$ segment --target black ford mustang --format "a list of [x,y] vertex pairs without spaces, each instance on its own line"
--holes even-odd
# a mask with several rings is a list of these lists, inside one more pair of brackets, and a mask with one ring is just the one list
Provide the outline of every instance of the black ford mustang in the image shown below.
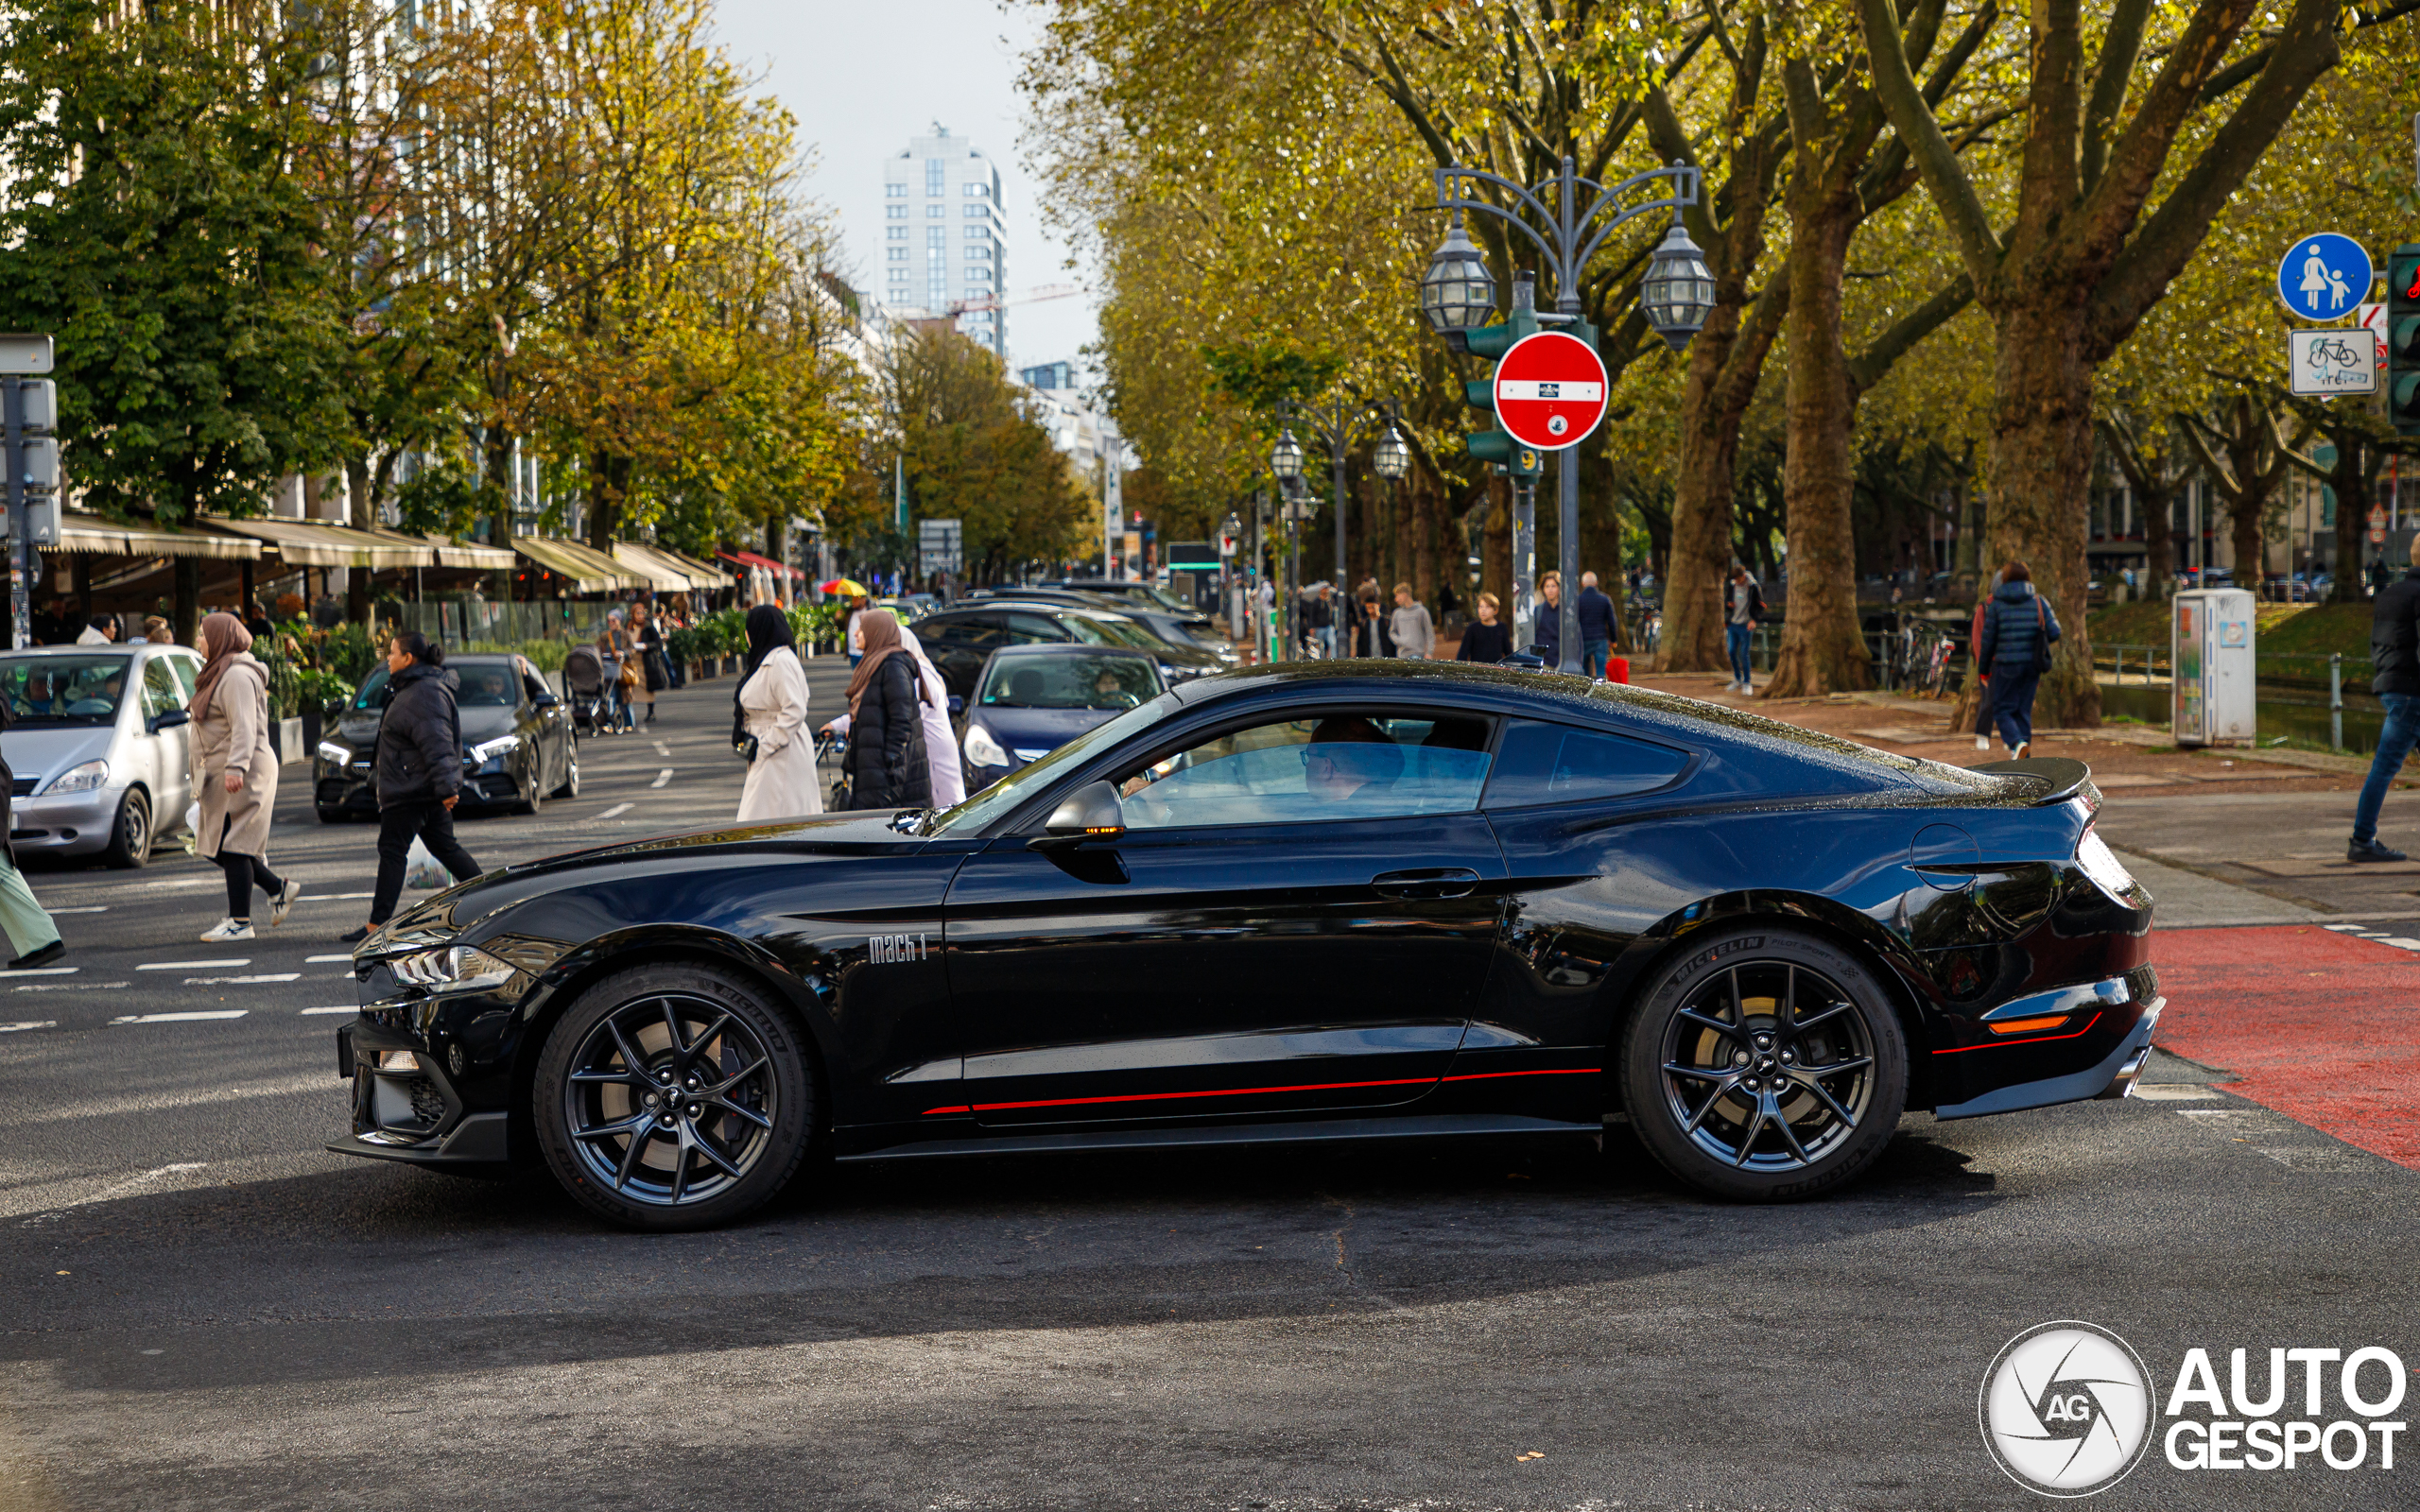
[[2147,952],[2152,902],[2091,831],[2099,796],[2080,763],[2040,759],[1962,772],[1652,691],[1491,668],[1343,661],[1205,678],[1124,713],[950,811],[758,823],[582,851],[478,878],[397,917],[356,954],[364,1008],[339,1038],[354,1127],[333,1150],[440,1166],[542,1157],[576,1198],[614,1221],[664,1229],[729,1221],[779,1192],[814,1148],[845,1161],[972,1153],[1455,1134],[1592,1134],[1622,1119],[1664,1165],[1709,1193],[1758,1201],[1829,1190],[1873,1161],[1906,1108],[1959,1118],[2129,1092],[2161,1005]]

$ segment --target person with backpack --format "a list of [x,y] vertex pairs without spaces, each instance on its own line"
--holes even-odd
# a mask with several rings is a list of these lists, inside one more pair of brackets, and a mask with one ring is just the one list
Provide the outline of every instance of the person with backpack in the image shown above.
[[2030,756],[2032,709],[2038,679],[2051,666],[2052,647],[2062,637],[2062,629],[2047,600],[2034,589],[2027,563],[2014,559],[2007,563],[1984,614],[1977,663],[1988,669],[1995,719],[2003,741],[2015,760]]

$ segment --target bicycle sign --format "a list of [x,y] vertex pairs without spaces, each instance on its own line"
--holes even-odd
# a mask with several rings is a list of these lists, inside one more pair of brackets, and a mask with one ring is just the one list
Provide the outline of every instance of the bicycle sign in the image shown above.
[[2377,387],[2377,343],[2367,330],[2354,328],[2290,331],[2288,337],[2291,392],[2297,395],[2320,396],[2374,393]]

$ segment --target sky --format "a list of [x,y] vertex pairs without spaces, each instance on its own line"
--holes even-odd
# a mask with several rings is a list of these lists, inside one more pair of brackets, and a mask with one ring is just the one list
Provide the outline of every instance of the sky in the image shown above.
[[[997,0],[717,0],[718,29],[724,43],[798,119],[798,140],[813,153],[806,192],[831,213],[843,237],[838,265],[857,286],[879,294],[884,163],[937,121],[984,153],[1001,170],[1008,232],[1008,296],[1046,284],[1089,284],[1084,273],[1063,266],[1070,249],[1046,232],[1037,202],[1038,181],[1025,164],[1023,101],[1014,88],[1021,52],[1039,30],[1039,11],[1022,6],[1004,11]],[[1011,369],[1064,360],[1080,363],[1080,348],[1097,335],[1096,305],[1089,287],[1075,297],[1009,305],[1005,312]]]

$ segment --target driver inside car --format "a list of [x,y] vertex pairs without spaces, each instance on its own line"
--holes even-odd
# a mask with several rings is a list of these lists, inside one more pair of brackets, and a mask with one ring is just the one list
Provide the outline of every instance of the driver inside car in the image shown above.
[[1313,799],[1325,803],[1346,803],[1366,786],[1390,784],[1402,773],[1403,760],[1402,748],[1368,720],[1355,715],[1322,720],[1313,730],[1311,742],[1302,748],[1306,789]]

